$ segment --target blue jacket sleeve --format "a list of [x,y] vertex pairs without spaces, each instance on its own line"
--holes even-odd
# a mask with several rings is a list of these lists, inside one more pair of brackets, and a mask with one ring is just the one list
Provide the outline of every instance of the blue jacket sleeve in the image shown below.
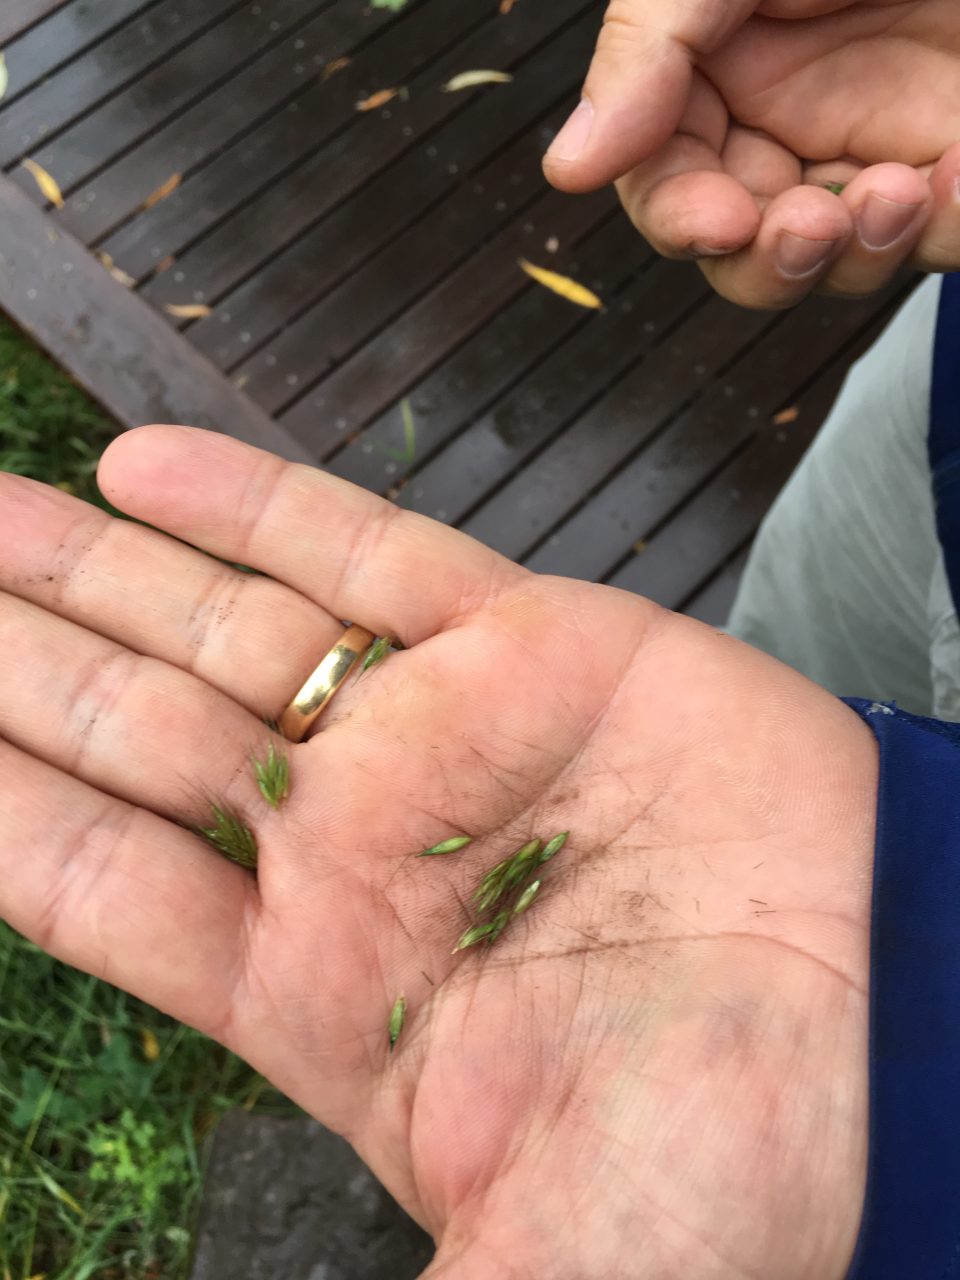
[[945,1280],[960,1276],[960,726],[914,716],[881,704],[850,700],[849,704],[873,730],[880,750],[880,776],[871,933],[869,1166],[861,1235],[847,1280]]

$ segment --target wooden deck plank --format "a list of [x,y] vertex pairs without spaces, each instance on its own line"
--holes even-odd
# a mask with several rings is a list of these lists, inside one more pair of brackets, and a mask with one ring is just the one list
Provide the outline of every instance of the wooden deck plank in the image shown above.
[[[390,23],[388,10],[338,4],[328,7],[261,54],[235,78],[231,78],[165,124],[137,147],[102,169],[85,187],[96,196],[91,202],[85,191],[69,202],[61,218],[87,244],[114,233],[102,247],[130,273],[142,278],[163,258],[174,255],[222,213],[237,206],[290,163],[287,149],[315,149],[355,116],[355,103],[362,95],[363,78],[375,62],[404,65],[407,24]],[[143,211],[141,202],[172,172],[183,175],[183,186],[170,204]],[[340,58],[352,58],[349,69],[329,81],[317,78],[320,71]]]
[[[478,416],[489,412],[561,344],[592,322],[592,314],[575,307],[557,305],[557,299],[545,289],[526,289],[483,329],[449,356],[408,391],[415,422],[415,449],[410,464],[390,457],[407,449],[401,406],[394,404],[325,463],[330,472],[378,492],[394,490],[415,471],[419,478],[428,462]],[[602,296],[612,296],[622,283],[646,267],[647,257],[629,221],[618,212],[577,245],[562,245],[553,256],[541,247],[544,257],[556,268],[595,282]]]
[[673,263],[658,262],[610,303],[609,308],[559,348],[528,379],[471,426],[418,475],[399,497],[399,504],[452,523],[459,523],[501,484],[526,465],[559,431],[582,416],[614,384],[637,366],[663,333],[705,298],[707,290],[701,274],[692,264],[678,271]]
[[0,306],[47,350],[121,423],[130,425],[145,421],[184,422],[224,432],[300,462],[310,456],[280,427],[228,384],[208,362],[135,296],[118,284],[76,240],[59,230],[8,179],[0,178]]
[[[296,398],[298,388],[313,384],[331,368],[370,340],[519,216],[544,187],[539,168],[540,145],[535,133],[527,132],[478,174],[480,184],[500,192],[499,200],[478,198],[472,185],[461,186],[431,218],[418,221],[285,328],[279,336],[235,371],[247,380],[246,392],[269,412],[278,412]],[[553,114],[552,126],[558,129],[576,101],[572,98]],[[392,347],[394,337],[388,330],[382,339]]]
[[148,6],[154,0],[71,0],[56,9],[38,25],[33,27],[8,45],[5,50],[9,79],[5,102],[10,103],[21,93],[65,63],[74,60],[110,32]]
[[450,351],[477,332],[526,288],[527,278],[517,267],[517,258],[536,255],[548,236],[555,235],[563,241],[580,239],[608,215],[616,203],[611,192],[603,192],[573,201],[553,191],[538,199],[503,235],[491,242],[390,326],[388,361],[382,344],[375,342],[364,347],[282,415],[279,420],[322,459],[391,404]]
[[811,300],[785,317],[777,327],[776,338],[751,348],[723,377],[655,439],[637,441],[639,447],[629,459],[624,458],[615,476],[581,509],[553,531],[547,542],[526,558],[529,567],[552,573],[561,561],[568,576],[602,580],[637,539],[648,539],[652,530],[750,438],[759,423],[796,398],[799,391],[836,352],[854,337],[904,289],[901,281],[877,297],[858,301]]
[[[70,122],[129,85],[135,86],[151,64],[186,47],[197,32],[205,29],[219,16],[236,8],[239,0],[209,0],[201,7],[190,7],[185,16],[180,0],[164,0],[147,10],[140,19],[127,24],[12,103],[0,107],[0,165],[7,170],[24,156],[36,151],[35,158],[55,173],[65,192],[71,184],[67,174],[57,174],[53,166],[61,156],[42,144],[69,129]],[[136,120],[127,119],[126,130]]]
[[[470,100],[439,91],[445,78],[468,61],[491,55],[489,34],[496,38],[495,14],[473,37],[437,62],[430,62],[411,84],[407,103],[392,103],[383,112],[357,116],[352,94],[346,105],[354,124],[316,152],[280,183],[268,187],[180,257],[173,276],[164,275],[146,285],[144,295],[157,302],[169,300],[172,290],[180,284],[212,301],[228,293],[263,267],[264,262],[319,221],[322,216],[359,191],[397,157],[407,152],[424,133],[444,120],[467,109]],[[455,11],[441,2],[437,17],[417,39],[418,67],[429,54],[440,54],[439,46],[466,17],[489,13],[488,0],[462,0]],[[584,0],[556,0],[549,21],[553,23],[583,7]],[[278,229],[266,245],[260,232],[266,225]],[[412,26],[414,15],[400,23],[401,30]],[[520,32],[532,24],[517,23]],[[532,30],[542,32],[542,19]]]
[[640,555],[633,556],[607,579],[611,585],[642,594],[671,609],[682,609],[756,531],[764,515],[816,436],[838,394],[851,360],[857,359],[876,340],[890,316],[886,312],[864,330],[851,348],[836,354],[836,358],[818,374],[813,384],[795,402],[800,418],[786,426],[767,418],[750,441],[717,475],[656,532]]
[[467,532],[514,559],[523,559],[551,528],[577,507],[587,494],[617,470],[647,436],[654,435],[708,388],[713,378],[747,346],[761,338],[775,321],[759,312],[744,312],[722,299],[711,297],[681,326],[670,333],[631,374],[617,384],[584,416],[565,431],[460,526]]
[[[338,163],[349,172],[369,164],[368,177],[394,156],[390,148],[398,128],[376,130],[368,124],[364,134],[320,147],[310,127],[317,129],[320,139],[327,138],[331,104],[341,104],[330,131],[337,134],[348,121],[357,121],[355,102],[367,95],[379,76],[388,75],[390,82],[404,71],[400,58],[408,42],[410,24],[414,26],[414,57],[421,31],[429,46],[432,23],[421,29],[423,15],[448,10],[439,0],[426,0],[400,23],[393,18],[384,36],[386,46],[376,40],[356,58],[357,68],[348,67],[328,80],[315,81],[286,111],[270,118],[190,176],[174,197],[141,214],[102,245],[132,276],[143,277],[162,259],[177,256],[184,278],[209,255],[215,261],[219,243],[241,239],[263,241],[262,226],[285,228],[284,213],[297,217],[297,207],[286,208],[280,188],[296,172],[296,184],[305,183],[311,167],[322,176],[329,175],[330,187],[339,192],[343,179],[338,173]],[[326,192],[319,179],[317,195],[303,187],[304,200],[317,199],[319,213],[325,208]],[[388,10],[372,10],[366,20],[368,25],[388,22]],[[193,256],[190,247],[210,232],[215,232]],[[298,231],[294,225],[287,238]]]
[[4,45],[30,27],[63,6],[66,0],[4,0],[4,6],[0,16],[0,46]]
[[[138,143],[175,113],[202,99],[222,78],[233,76],[258,49],[267,47],[283,38],[283,32],[297,29],[314,6],[316,0],[275,0],[270,6],[254,5],[230,12],[235,0],[205,0],[205,14],[209,20],[215,12],[220,20],[179,48],[174,57],[168,57],[143,73],[134,82],[70,126],[35,155],[40,164],[57,177],[65,193],[69,193],[120,152]],[[16,177],[29,190],[30,176],[20,169]]]
[[683,607],[683,613],[707,625],[718,628],[725,627],[731,613],[748,560],[751,543],[736,552],[731,559],[725,562],[715,574]]
[[[382,247],[417,222],[443,217],[438,201],[469,183],[475,199],[494,209],[501,193],[483,183],[475,170],[523,132],[536,128],[538,119],[574,81],[569,73],[586,28],[578,23],[517,68],[524,87],[522,96],[499,88],[476,96],[453,118],[429,136],[429,144],[415,147],[328,213],[308,231],[219,301],[214,315],[191,327],[190,340],[222,367],[231,368],[334,287]],[[514,37],[514,51],[529,52],[538,23],[518,24]],[[462,56],[484,64],[486,51],[470,48]]]

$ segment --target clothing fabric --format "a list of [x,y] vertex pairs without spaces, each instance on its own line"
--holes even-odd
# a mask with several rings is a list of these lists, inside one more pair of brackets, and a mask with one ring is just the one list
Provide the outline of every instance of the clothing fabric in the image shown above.
[[921,285],[872,349],[852,369],[832,414],[772,509],[756,540],[727,629],[733,634],[780,659],[838,695],[894,702],[913,713],[960,720],[960,630],[937,530],[928,444],[936,330],[944,291],[939,276]]
[[960,1275],[960,954],[958,927],[960,908],[960,725],[912,716],[880,704],[861,701],[850,703],[875,732],[881,756],[871,935],[870,1085],[868,1178],[860,1238],[847,1280],[953,1280]]
[[960,1280],[960,723],[960,420],[960,275],[924,283],[849,377],[834,412],[766,521],[755,546],[728,630],[775,655],[838,694],[863,696],[848,703],[874,731],[881,757],[871,928],[869,1158],[864,1214],[848,1280]]

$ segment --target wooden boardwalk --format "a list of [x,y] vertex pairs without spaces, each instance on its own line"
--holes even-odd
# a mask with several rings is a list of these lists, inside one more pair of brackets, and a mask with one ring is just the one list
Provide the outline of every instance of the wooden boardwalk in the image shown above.
[[[851,360],[866,348],[904,294],[904,283],[865,303],[813,301],[786,316],[743,312],[712,296],[693,265],[659,262],[623,218],[611,193],[576,199],[546,189],[538,159],[575,100],[604,8],[598,0],[520,0],[504,15],[495,0],[412,0],[400,15],[342,0],[2,0],[0,31],[10,78],[0,117],[0,303],[126,425],[167,417],[215,427],[330,470],[467,531],[535,569],[612,582],[714,622],[722,621],[756,525],[821,422]],[[602,294],[602,314],[577,309],[530,282],[517,265],[521,256],[575,277]],[[440,88],[455,74],[478,67],[511,72],[513,83],[450,94]],[[63,191],[64,208],[50,208],[23,160],[42,165]],[[380,107],[362,112],[357,104],[392,88],[401,91]],[[404,429],[402,401],[412,410],[414,438]]]

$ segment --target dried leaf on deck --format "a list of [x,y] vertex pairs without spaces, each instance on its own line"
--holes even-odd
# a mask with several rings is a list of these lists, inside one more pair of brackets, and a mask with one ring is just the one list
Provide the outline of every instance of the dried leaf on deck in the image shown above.
[[509,73],[493,70],[471,70],[456,75],[442,86],[442,91],[450,93],[457,92],[482,85],[511,83],[514,77]]
[[800,410],[796,405],[783,410],[775,415],[772,420],[773,425],[780,426],[789,425],[797,421],[800,416]]
[[392,101],[401,92],[399,87],[380,90],[369,97],[356,102],[356,111],[366,112],[374,110]]
[[501,0],[499,7],[499,11],[501,15],[506,15],[510,13],[518,0]]
[[168,197],[179,187],[182,181],[181,173],[175,173],[167,179],[145,199],[141,207],[143,211],[148,210]]
[[344,56],[335,59],[327,64],[324,68],[321,78],[325,81],[351,64],[351,58]]
[[128,288],[133,288],[136,284],[136,279],[116,265],[111,255],[105,252],[98,255],[102,264],[117,282]]
[[8,70],[3,52],[0,52],[0,100],[4,97],[8,88],[9,78]]
[[33,177],[39,189],[46,199],[60,209],[64,207],[65,202],[59,185],[50,173],[32,159],[23,159],[23,165]]
[[571,278],[543,268],[538,267],[524,259],[520,259],[519,264],[526,274],[548,289],[565,299],[579,306],[591,309],[602,310],[605,304],[595,293]]
[[209,316],[212,312],[212,308],[206,304],[196,303],[194,304],[168,304],[164,306],[165,312],[174,317],[181,319],[199,319]]

